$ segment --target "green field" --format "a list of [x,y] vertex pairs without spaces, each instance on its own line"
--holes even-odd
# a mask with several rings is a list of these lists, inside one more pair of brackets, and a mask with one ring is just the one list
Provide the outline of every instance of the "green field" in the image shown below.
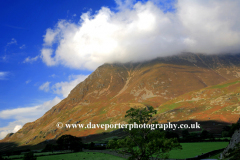
[[183,149],[181,150],[172,150],[170,153],[170,157],[168,158],[177,159],[181,159],[194,157],[198,155],[202,155],[200,154],[205,153],[215,150],[224,148],[230,143],[226,142],[200,142],[198,143],[181,143]]
[[81,159],[90,160],[94,160],[92,159],[97,160],[127,160],[123,158],[122,158],[107,154],[94,152],[80,152],[76,153],[72,153],[59,155],[45,156],[41,157],[37,157],[37,160],[83,160]]
[[[53,152],[46,152],[34,153],[35,156],[46,155],[57,154],[62,153],[66,153],[71,152],[69,149],[68,151],[64,151],[56,152],[56,151],[52,153]],[[21,155],[14,155],[8,157],[10,158],[23,158],[24,155],[23,154]],[[8,158],[6,155],[4,158]]]
[[[203,153],[206,153],[215,150],[225,148],[228,144],[228,142],[201,142],[197,143],[181,143],[183,149],[181,150],[171,150],[169,158],[176,159],[182,159],[194,157]],[[90,160],[94,159],[99,160],[124,160],[126,159],[122,158],[107,154],[95,152],[79,152],[75,153],[71,153],[65,154],[53,155],[37,157],[37,160],[82,160],[80,159]],[[45,152],[41,153],[36,153],[33,155],[42,155],[53,154],[50,152]],[[22,156],[24,155],[13,155],[15,156],[10,156],[10,158],[24,157]],[[213,157],[216,158],[216,157],[217,156]]]

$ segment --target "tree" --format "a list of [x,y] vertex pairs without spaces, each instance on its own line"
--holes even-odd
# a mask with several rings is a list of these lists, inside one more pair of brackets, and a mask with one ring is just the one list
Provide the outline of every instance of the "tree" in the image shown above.
[[222,131],[222,137],[224,138],[225,137],[229,137],[229,132],[227,131]]
[[33,152],[27,152],[29,153],[25,153],[24,156],[23,160],[36,160],[38,158],[34,157],[34,156]]
[[224,126],[223,129],[223,131],[225,131],[229,132],[231,128],[231,126]]
[[4,159],[0,153],[0,160],[4,160]]
[[83,144],[81,138],[77,137],[74,137],[72,140],[70,147],[71,150],[75,152],[83,151],[82,150]]
[[207,130],[203,130],[200,135],[201,139],[205,139],[209,138],[209,132]]
[[169,131],[164,132],[166,133],[165,137],[169,139],[170,138],[176,138],[179,142],[180,138],[179,135],[176,133],[172,131],[167,130]]
[[190,139],[190,141],[193,142],[195,142],[199,140],[198,135],[197,133],[190,133],[190,137],[189,135]]
[[[181,149],[181,145],[178,142],[176,138],[173,138],[169,139],[165,138],[165,133],[164,131],[159,129],[151,130],[151,128],[133,128],[132,127],[130,131],[129,125],[125,130],[128,134],[125,138],[116,140],[110,140],[108,144],[109,149],[110,148],[115,149],[121,148],[119,152],[123,154],[126,153],[130,153],[131,155],[128,160],[138,159],[139,160],[147,160],[154,154],[157,156],[156,159],[161,156],[163,158],[167,158],[168,154],[169,151],[173,149]],[[157,122],[152,122],[153,120],[153,115],[156,114],[156,110],[153,109],[153,107],[145,107],[147,108],[140,109],[136,109],[132,108],[126,112],[126,113],[125,117],[130,118],[128,122],[129,124],[133,124],[136,123],[140,127],[140,125],[155,124],[157,124]]]
[[9,155],[10,157],[12,154],[12,152],[11,151],[7,151],[6,154],[8,157],[9,159]]
[[188,139],[190,135],[188,130],[186,129],[185,128],[182,132],[182,137],[184,140]]
[[59,148],[63,150],[69,149],[75,152],[80,151],[82,150],[82,146],[83,146],[81,138],[70,135],[64,135],[62,136],[56,141],[58,145]]
[[89,149],[92,150],[94,149],[95,145],[95,143],[91,142],[89,145]]
[[229,132],[229,136],[232,137],[233,133],[234,135],[235,130],[240,129],[240,123],[233,123]]
[[52,144],[47,144],[43,150],[41,151],[44,152],[48,152],[49,151],[53,153],[54,149],[55,151],[56,146]]

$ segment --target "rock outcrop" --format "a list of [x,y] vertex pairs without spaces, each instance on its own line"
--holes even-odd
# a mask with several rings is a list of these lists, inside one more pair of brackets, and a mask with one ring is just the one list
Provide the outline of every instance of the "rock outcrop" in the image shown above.
[[[230,148],[231,149],[235,149],[237,144],[239,144],[240,142],[240,128],[236,130],[232,136],[231,141],[230,139],[229,145],[225,148],[223,152],[220,156],[221,160],[222,159],[227,156],[228,156]],[[237,123],[240,124],[240,118]]]

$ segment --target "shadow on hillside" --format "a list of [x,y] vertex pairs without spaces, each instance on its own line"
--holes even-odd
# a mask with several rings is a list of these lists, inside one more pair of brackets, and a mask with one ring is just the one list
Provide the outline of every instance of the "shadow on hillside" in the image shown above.
[[0,142],[0,154],[6,154],[6,152],[12,152],[10,153],[17,152],[27,152],[31,150],[38,150],[44,148],[47,143],[45,142],[44,144],[43,142],[36,145],[28,145],[20,146],[16,143],[12,142]]
[[[188,124],[189,127],[192,124],[196,124],[196,123],[200,124],[200,130],[199,128],[193,129],[189,129],[188,128],[189,132],[193,132],[198,131],[206,130],[210,132],[216,136],[216,137],[221,136],[221,133],[224,127],[232,124],[228,123],[226,123],[226,122],[210,120],[208,121],[201,121],[191,120],[187,120],[185,121],[171,122],[171,123],[180,125],[181,124]],[[176,132],[178,133],[182,131],[181,129],[177,129]]]
[[2,151],[11,150],[13,148],[17,147],[17,144],[13,142],[4,142],[0,143],[0,149],[1,153]]
[[[199,129],[188,129],[190,133],[191,132],[200,132],[204,129],[207,130],[213,134],[214,134],[214,137],[221,137],[221,133],[224,126],[231,125],[231,124],[224,122],[216,121],[212,120],[206,121],[202,121],[189,120],[185,121],[171,122],[173,124],[179,124],[177,125],[184,124],[188,124],[188,125],[199,123],[201,128]],[[120,137],[118,138],[123,137],[127,135],[123,130],[124,129],[120,129],[110,132],[105,132],[98,134],[89,135],[84,137],[81,137],[84,144],[85,143],[95,142],[100,143],[105,143],[110,139]],[[56,140],[46,140],[36,145],[31,145],[19,146],[15,143],[10,142],[8,143],[0,143],[0,152],[11,151],[17,151],[34,150],[38,150],[42,149],[48,144],[56,144]],[[181,135],[182,130],[180,129],[173,131],[177,133],[180,135]]]

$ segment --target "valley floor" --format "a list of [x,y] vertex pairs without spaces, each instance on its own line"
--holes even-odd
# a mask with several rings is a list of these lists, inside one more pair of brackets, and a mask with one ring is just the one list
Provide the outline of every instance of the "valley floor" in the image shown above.
[[[127,158],[129,156],[119,154],[114,151],[108,150],[84,150],[84,152],[70,153],[55,155],[51,155],[52,153],[51,152],[45,153],[37,153],[34,155],[38,155],[43,154],[48,156],[45,156],[37,157],[37,160],[82,160],[80,159],[90,160],[94,159],[95,160],[123,160]],[[194,157],[211,151],[220,149],[225,148],[228,144],[228,142],[202,142],[198,143],[181,143],[183,149],[181,150],[171,150],[169,158],[172,159],[184,159]],[[24,155],[21,155],[17,156],[11,156],[8,158],[17,158],[21,159]],[[214,156],[210,158],[217,159],[217,158],[218,157]]]

